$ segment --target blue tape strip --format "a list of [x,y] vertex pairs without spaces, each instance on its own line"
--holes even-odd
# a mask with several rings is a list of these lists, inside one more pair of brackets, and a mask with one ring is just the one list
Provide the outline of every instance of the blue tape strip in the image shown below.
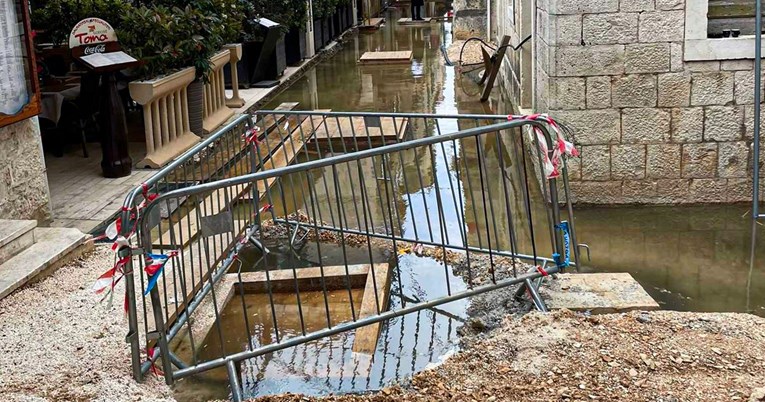
[[563,234],[564,246],[564,253],[565,257],[562,262],[559,254],[553,254],[553,257],[556,263],[559,268],[564,268],[570,266],[570,230],[569,225],[567,221],[562,221],[561,223],[555,226],[556,229],[561,230]]

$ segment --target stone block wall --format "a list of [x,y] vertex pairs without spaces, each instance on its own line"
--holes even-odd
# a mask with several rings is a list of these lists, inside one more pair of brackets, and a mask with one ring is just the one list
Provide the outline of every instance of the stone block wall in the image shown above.
[[685,23],[685,0],[538,0],[536,14],[534,101],[536,111],[545,111],[574,128],[582,159],[571,164],[572,192],[578,203],[617,204],[719,203],[751,201],[753,101],[753,60],[685,62],[683,58]]
[[463,40],[472,37],[486,38],[487,34],[486,30],[487,20],[487,10],[486,2],[492,0],[455,0],[452,4],[454,12],[454,17],[452,31],[454,39]]
[[43,224],[51,219],[50,197],[43,154],[40,130],[36,116],[5,127],[0,128],[0,219],[36,219]]

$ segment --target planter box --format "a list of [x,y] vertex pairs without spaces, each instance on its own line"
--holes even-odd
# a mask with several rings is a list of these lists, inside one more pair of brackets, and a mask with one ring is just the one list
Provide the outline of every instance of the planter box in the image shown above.
[[211,133],[231,117],[235,112],[226,105],[225,88],[225,82],[223,70],[224,66],[229,64],[231,52],[227,49],[214,55],[211,59],[212,69],[208,76],[208,80],[204,86],[204,102],[203,129],[205,134]]
[[286,64],[290,66],[295,66],[300,64],[305,57],[306,45],[306,36],[304,31],[293,27],[284,37],[285,44]]
[[191,67],[169,75],[151,80],[130,82],[129,91],[133,100],[143,106],[143,114],[146,142],[146,156],[138,163],[138,167],[160,168],[199,142],[200,138],[192,133],[189,126],[187,87],[195,78],[195,68]]

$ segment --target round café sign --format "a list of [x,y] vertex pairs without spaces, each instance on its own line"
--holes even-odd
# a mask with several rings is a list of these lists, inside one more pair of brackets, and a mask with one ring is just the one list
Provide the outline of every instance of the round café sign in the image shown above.
[[109,23],[99,18],[86,18],[76,24],[70,35],[69,44],[70,48],[93,45],[117,41],[116,33]]

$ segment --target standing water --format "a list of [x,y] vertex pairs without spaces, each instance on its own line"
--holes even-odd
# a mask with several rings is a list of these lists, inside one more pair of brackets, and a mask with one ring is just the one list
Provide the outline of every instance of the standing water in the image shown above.
[[[765,258],[749,263],[750,223],[746,207],[734,206],[697,207],[580,208],[576,212],[578,239],[591,246],[591,261],[583,254],[583,272],[630,272],[664,308],[697,311],[746,311],[765,316]],[[496,88],[489,104],[478,102],[479,87],[469,79],[460,77],[453,67],[444,66],[440,46],[451,43],[449,23],[401,26],[395,22],[403,16],[401,10],[391,9],[386,12],[387,25],[373,33],[360,33],[348,41],[336,55],[311,69],[266,107],[271,110],[283,102],[300,102],[299,110],[328,109],[335,111],[417,112],[446,114],[511,113],[512,109]],[[375,352],[367,355],[352,352],[354,332],[348,332],[244,361],[240,368],[246,398],[286,392],[318,395],[332,393],[361,392],[380,388],[393,381],[400,381],[444,358],[457,349],[457,329],[465,322],[469,301],[465,300],[389,320],[383,327]],[[245,305],[249,316],[249,329],[242,320],[242,303],[232,303],[220,317],[228,353],[242,350],[251,337],[255,347],[276,341],[269,302],[263,295],[246,295]],[[442,295],[433,284],[443,280],[444,269],[432,260],[405,254],[388,262],[384,256],[374,256],[375,261],[395,264],[400,275],[393,282],[391,305],[402,302],[397,295],[404,294],[404,302],[429,299]],[[177,400],[190,401],[228,398],[229,392],[225,368],[180,381],[176,388]],[[457,180],[454,167],[445,162],[459,157],[475,164],[475,151],[467,143],[439,149],[431,167],[440,181]],[[279,331],[288,336],[301,332],[294,295],[282,294],[275,300]],[[403,66],[359,66],[357,61],[365,51],[412,50],[412,64]],[[326,327],[323,297],[301,293],[307,332]],[[359,292],[335,292],[330,294],[332,322],[348,321],[353,315],[351,298],[358,309]],[[277,247],[265,263],[285,268],[317,260],[316,250],[305,249],[297,259]],[[415,217],[422,219],[425,202],[414,196],[402,208],[402,232],[414,230]],[[218,332],[211,330],[197,358],[203,361],[220,356]],[[512,155],[507,151],[485,154],[490,175],[499,155]],[[343,263],[341,255],[323,250],[324,263]],[[448,280],[453,290],[465,289],[465,282],[447,272]],[[489,224],[473,216],[472,233],[479,233]],[[456,131],[456,120],[439,122],[443,130]],[[369,262],[362,256],[348,256],[349,264]],[[292,212],[300,206],[282,206],[282,212]],[[501,181],[500,172],[486,181]],[[405,176],[410,166],[399,166]],[[499,249],[509,247],[500,239]],[[764,245],[761,239],[756,247],[762,251]],[[495,191],[493,197],[502,197],[502,191]],[[437,192],[430,191],[427,197],[435,197]],[[540,238],[540,248],[548,247]],[[540,208],[535,216],[545,215]]]

